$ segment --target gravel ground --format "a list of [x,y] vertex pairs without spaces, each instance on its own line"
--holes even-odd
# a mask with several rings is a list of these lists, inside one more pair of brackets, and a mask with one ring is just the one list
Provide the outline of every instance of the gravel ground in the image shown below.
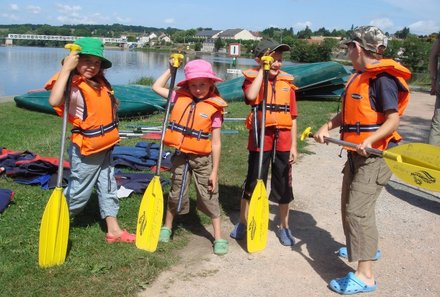
[[[293,248],[282,246],[275,235],[277,208],[271,205],[268,241],[265,251],[253,254],[246,253],[245,241],[236,241],[230,238],[230,250],[227,255],[220,257],[213,254],[209,240],[203,235],[192,235],[188,246],[181,251],[181,262],[167,271],[163,272],[152,285],[138,296],[338,296],[327,287],[327,282],[336,277],[341,277],[356,266],[338,257],[334,254],[345,242],[340,221],[339,195],[342,177],[340,173],[345,159],[338,157],[340,148],[335,145],[320,145],[310,141],[309,149],[315,154],[302,156],[294,168],[294,185],[295,201],[291,204],[290,221],[297,244]],[[383,256],[375,265],[376,278],[379,289],[367,296],[440,296],[440,273],[438,267],[440,260],[440,249],[438,244],[440,237],[440,194],[408,186],[393,177],[382,193],[377,206],[377,218],[380,236],[380,247]],[[406,114],[402,120],[400,131],[405,137],[407,142],[426,142],[435,99],[436,98],[425,93],[414,92]],[[224,233],[226,238],[238,218],[238,212],[224,219],[223,223]]]

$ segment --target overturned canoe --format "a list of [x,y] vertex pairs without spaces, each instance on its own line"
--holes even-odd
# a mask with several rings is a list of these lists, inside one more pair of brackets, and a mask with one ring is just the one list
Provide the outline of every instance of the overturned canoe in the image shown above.
[[[343,65],[335,62],[322,62],[318,63],[299,64],[282,68],[283,70],[294,76],[294,83],[298,88],[296,93],[298,99],[311,98],[332,98],[340,96],[342,92],[349,73]],[[166,101],[152,90],[150,86],[132,85],[113,85],[115,96],[119,101],[118,115],[121,117],[129,117],[141,115],[151,114],[155,112],[164,110]],[[31,92],[18,96],[14,97],[17,106],[23,108],[35,111],[56,114],[48,102],[50,92],[44,91]],[[218,84],[218,88],[222,97],[227,101],[239,101],[243,100],[242,84],[245,77],[238,77]]]

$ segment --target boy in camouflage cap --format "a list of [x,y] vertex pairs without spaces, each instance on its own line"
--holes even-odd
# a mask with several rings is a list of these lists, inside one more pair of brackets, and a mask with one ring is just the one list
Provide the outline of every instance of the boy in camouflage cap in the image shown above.
[[406,81],[410,78],[411,74],[409,70],[391,59],[383,59],[382,55],[387,45],[387,38],[381,30],[373,26],[362,26],[354,29],[350,37],[342,42],[348,47],[347,55],[351,61],[356,72],[350,77],[342,96],[343,102],[342,111],[321,127],[314,135],[315,140],[320,143],[325,143],[324,137],[329,137],[329,130],[340,127],[341,139],[350,142],[358,144],[356,149],[347,148],[347,159],[343,171],[343,178],[341,194],[341,211],[343,227],[347,245],[339,250],[339,256],[346,258],[351,262],[358,261],[356,272],[350,272],[344,277],[331,280],[329,285],[331,289],[341,294],[351,294],[374,291],[377,287],[373,270],[373,261],[380,259],[381,253],[378,249],[378,232],[376,224],[375,211],[376,201],[381,191],[392,175],[390,170],[382,158],[370,155],[366,152],[366,148],[373,148],[384,150],[397,144],[401,139],[397,131],[400,119],[409,99],[409,89]]

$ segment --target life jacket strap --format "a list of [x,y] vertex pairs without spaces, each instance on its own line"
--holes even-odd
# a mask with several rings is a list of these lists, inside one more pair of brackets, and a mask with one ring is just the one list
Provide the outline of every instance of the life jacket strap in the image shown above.
[[342,125],[340,128],[340,132],[354,132],[358,134],[359,134],[362,132],[372,132],[377,131],[380,127],[382,125],[377,124],[367,125],[362,125],[358,122],[354,125]]
[[174,122],[170,122],[168,125],[168,129],[169,129],[172,131],[177,131],[184,135],[192,136],[197,138],[197,140],[204,139],[209,139],[209,135],[211,134],[201,131],[203,130],[197,130],[189,128],[190,127],[183,126]]
[[119,122],[120,121],[115,121],[107,125],[102,125],[98,128],[97,129],[93,129],[85,130],[78,127],[73,128],[71,131],[73,133],[78,133],[84,136],[89,137],[94,137],[101,136],[117,128],[118,128]]
[[[282,104],[271,104],[267,103],[266,106],[266,110],[270,111],[283,112],[290,112],[290,106],[286,104],[280,105]],[[258,105],[258,110],[261,111],[262,109],[262,104]]]

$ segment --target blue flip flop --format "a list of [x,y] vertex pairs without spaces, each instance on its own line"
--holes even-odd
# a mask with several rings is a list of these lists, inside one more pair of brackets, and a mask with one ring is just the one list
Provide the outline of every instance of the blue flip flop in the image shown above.
[[[347,247],[341,247],[338,252],[338,256],[342,258],[348,258],[348,254]],[[381,251],[379,250],[377,250],[375,255],[373,259],[371,260],[375,261],[379,260],[381,256]]]
[[377,286],[376,282],[371,286],[366,285],[363,281],[358,278],[353,272],[349,272],[346,277],[330,280],[329,286],[332,290],[340,294],[345,295],[349,295],[359,293],[363,293],[372,292],[376,290]]

